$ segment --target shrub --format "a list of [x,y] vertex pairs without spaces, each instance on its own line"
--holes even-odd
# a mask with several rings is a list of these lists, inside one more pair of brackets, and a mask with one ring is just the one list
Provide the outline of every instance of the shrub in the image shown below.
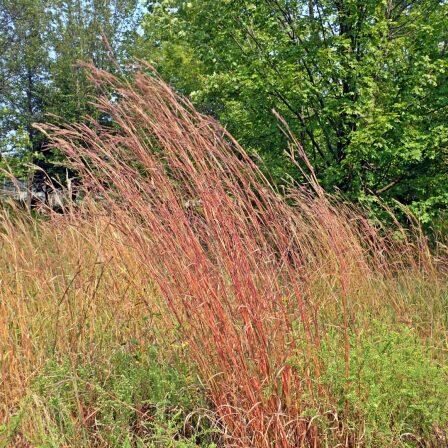
[[441,446],[447,442],[448,404],[448,369],[444,363],[434,359],[434,350],[424,345],[414,330],[402,325],[392,327],[383,323],[373,322],[371,326],[365,331],[350,335],[351,356],[350,361],[350,376],[345,376],[341,334],[331,330],[323,341],[320,354],[325,368],[321,383],[331,394],[333,403],[337,404],[333,414],[351,428],[365,447],[414,446]]

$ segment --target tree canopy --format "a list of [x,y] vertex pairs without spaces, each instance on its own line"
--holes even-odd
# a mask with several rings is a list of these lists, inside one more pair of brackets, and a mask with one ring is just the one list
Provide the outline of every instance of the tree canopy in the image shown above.
[[352,199],[371,202],[378,198],[386,201],[392,199],[411,205],[423,220],[428,220],[448,203],[447,177],[448,107],[447,83],[448,3],[432,0],[264,0],[257,1],[168,0],[152,3],[143,23],[144,32],[137,47],[139,57],[149,58],[169,81],[191,97],[205,111],[216,115],[248,148],[261,154],[268,172],[277,180],[289,175],[296,178],[300,175],[284,155],[286,143],[271,109],[276,109],[285,119],[302,144],[324,187],[330,191],[341,191]]
[[99,68],[114,70],[116,61],[124,56],[126,41],[136,17],[137,0],[42,0],[0,0],[0,155],[10,164],[16,165],[19,174],[26,170],[23,162],[36,164],[47,170],[54,170],[54,163],[59,157],[54,153],[45,153],[45,138],[32,126],[33,122],[62,120],[72,122],[82,120],[85,114],[92,112],[89,102],[92,89],[78,63],[82,61],[91,61]]
[[284,153],[289,143],[278,125],[273,109],[281,115],[301,143],[324,188],[331,192],[339,192],[349,199],[369,204],[380,200],[390,204],[394,201],[409,205],[423,222],[429,222],[446,211],[448,203],[448,82],[448,2],[441,0],[170,0],[144,2],[137,0],[0,0],[0,151],[10,164],[14,160],[48,163],[48,156],[42,152],[46,141],[30,126],[33,121],[54,120],[77,121],[91,111],[88,100],[92,89],[76,61],[91,60],[98,67],[113,71],[131,57],[151,62],[176,89],[189,96],[202,111],[219,118],[252,154],[259,155],[264,169],[274,182],[303,181],[299,170]]

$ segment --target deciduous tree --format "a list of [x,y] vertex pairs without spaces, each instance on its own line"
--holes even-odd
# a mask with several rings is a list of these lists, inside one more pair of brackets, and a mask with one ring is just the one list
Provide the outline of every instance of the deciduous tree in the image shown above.
[[339,190],[352,199],[371,202],[378,198],[398,200],[413,207],[424,221],[448,204],[447,159],[448,127],[447,115],[448,97],[447,79],[448,7],[447,2],[435,0],[222,0],[165,0],[150,3],[137,54],[152,61],[167,79],[192,98],[203,110],[216,114],[245,145],[263,156],[268,172],[279,180],[288,174],[298,177],[298,173],[284,155],[286,143],[271,112],[274,107],[283,116],[300,140],[322,183],[329,190]]

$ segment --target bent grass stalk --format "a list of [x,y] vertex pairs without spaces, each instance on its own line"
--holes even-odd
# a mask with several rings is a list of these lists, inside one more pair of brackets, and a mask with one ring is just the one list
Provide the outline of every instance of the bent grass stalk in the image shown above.
[[[286,200],[279,195],[233,137],[214,120],[197,112],[188,100],[177,95],[147,66],[148,73],[137,73],[133,82],[125,82],[108,73],[89,67],[92,81],[101,92],[95,104],[106,119],[66,127],[38,126],[50,137],[52,146],[64,152],[82,176],[86,190],[97,199],[95,214],[101,208],[110,215],[113,228],[131,245],[150,281],[154,281],[176,321],[227,432],[229,445],[262,447],[321,446],[319,430],[308,410],[326,411],[324,407],[331,397],[321,386],[322,361],[317,354],[330,315],[332,323],[344,334],[346,379],[350,368],[349,330],[354,330],[356,309],[381,306],[382,291],[376,286],[399,269],[417,269],[414,250],[387,237],[383,238],[359,214],[340,202],[336,203],[321,191],[317,194],[303,188],[290,190]],[[301,367],[293,366],[293,359],[299,359]]]

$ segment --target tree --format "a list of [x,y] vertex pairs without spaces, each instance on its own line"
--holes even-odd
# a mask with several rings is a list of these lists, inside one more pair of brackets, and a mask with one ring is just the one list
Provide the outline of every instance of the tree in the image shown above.
[[42,139],[38,137],[36,130],[32,126],[32,122],[42,119],[43,101],[49,90],[48,82],[49,76],[49,60],[45,32],[48,27],[47,19],[43,13],[43,3],[38,0],[0,0],[0,25],[1,29],[0,52],[0,105],[1,109],[0,120],[0,149],[2,153],[12,153],[21,154],[25,149],[31,154],[40,152],[42,145]]
[[274,107],[286,120],[301,142],[324,187],[331,191],[339,190],[349,198],[368,202],[395,199],[412,206],[424,221],[448,204],[447,159],[448,128],[447,47],[448,4],[435,0],[260,0],[256,1],[166,0],[151,3],[143,24],[144,33],[137,46],[137,55],[148,59],[156,65],[164,76],[205,110],[218,116],[249,149],[260,152],[271,175],[278,180],[288,175],[301,178],[284,156],[285,140],[271,111]]
[[[62,158],[55,152],[47,153],[45,138],[31,125],[36,121],[81,121],[86,113],[94,113],[90,105],[92,90],[78,61],[91,61],[99,68],[114,71],[116,67],[125,57],[126,39],[133,29],[136,18],[138,0],[0,0],[0,118],[0,149],[5,156],[10,155],[7,161],[21,167],[16,173],[23,176],[26,168],[23,162],[36,164],[51,175],[59,174],[57,164]],[[43,181],[43,175],[34,176],[34,183]]]
[[51,68],[53,84],[56,88],[52,99],[51,112],[71,121],[78,121],[84,114],[94,112],[89,105],[91,99],[92,87],[87,81],[84,71],[77,65],[77,61],[90,61],[98,68],[114,72],[117,66],[126,59],[126,47],[129,38],[133,33],[137,17],[137,10],[138,0],[116,0],[112,1],[100,0],[54,0],[49,12],[53,26],[50,36],[54,55]]

